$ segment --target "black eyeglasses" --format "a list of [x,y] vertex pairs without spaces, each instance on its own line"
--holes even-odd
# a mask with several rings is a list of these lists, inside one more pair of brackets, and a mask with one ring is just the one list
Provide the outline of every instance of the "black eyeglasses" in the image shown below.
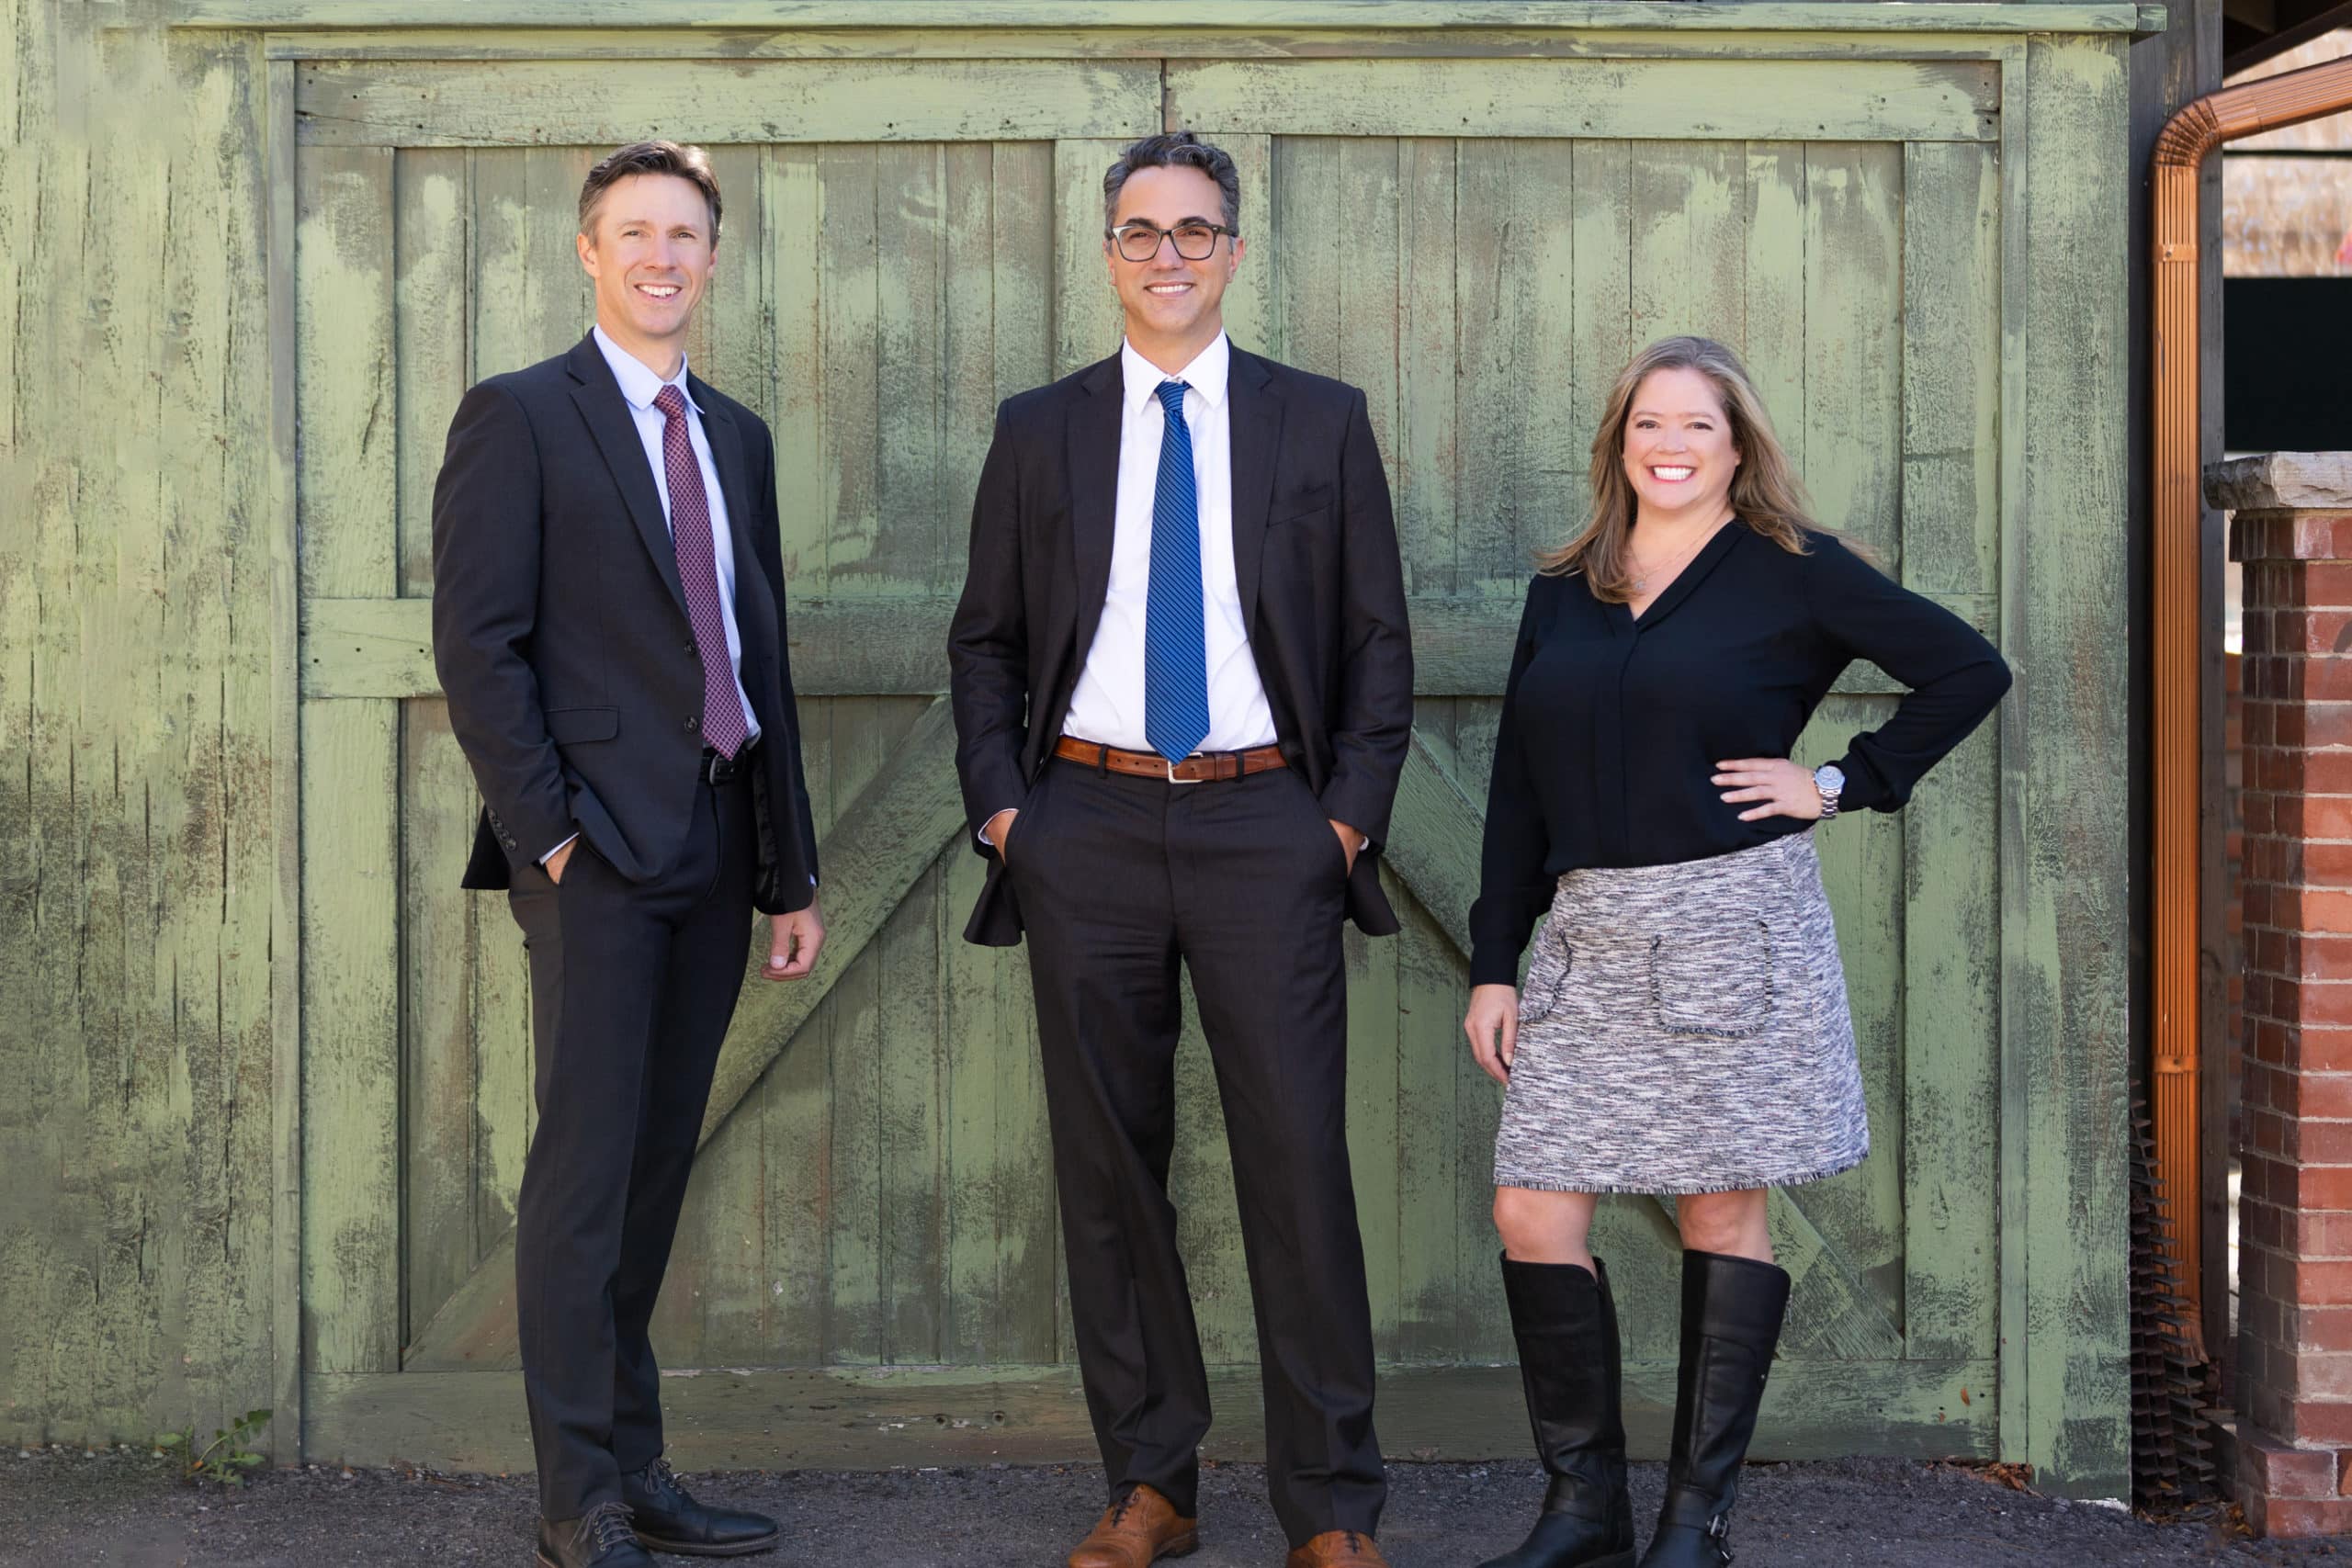
[[1215,253],[1218,235],[1238,236],[1238,231],[1220,225],[1197,222],[1184,223],[1167,231],[1138,220],[1106,231],[1106,239],[1114,242],[1122,257],[1133,263],[1149,262],[1157,256],[1163,240],[1172,240],[1179,258],[1193,261],[1206,260]]

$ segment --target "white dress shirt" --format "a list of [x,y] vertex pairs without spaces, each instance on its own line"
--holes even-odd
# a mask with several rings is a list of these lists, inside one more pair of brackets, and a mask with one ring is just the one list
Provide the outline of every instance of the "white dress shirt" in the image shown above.
[[[1124,389],[1111,571],[1102,615],[1072,694],[1063,733],[1125,750],[1150,751],[1145,729],[1145,635],[1156,492],[1167,418],[1157,389],[1171,378],[1187,383],[1182,408],[1193,447],[1202,572],[1210,728],[1200,748],[1206,751],[1243,750],[1274,743],[1276,732],[1264,686],[1243,624],[1233,547],[1228,386],[1230,341],[1222,333],[1172,378],[1122,342]],[[1080,517],[1073,526],[1100,526],[1100,520]]]
[[[670,520],[670,502],[663,442],[667,415],[653,403],[665,386],[676,386],[686,401],[688,435],[700,469],[712,534],[721,613],[735,690],[744,716],[748,744],[762,733],[741,678],[741,642],[734,608],[736,570],[727,504],[698,408],[687,381],[687,367],[683,356],[676,375],[666,381],[596,326],[592,335],[614,374],[641,440],[665,519]],[[539,857],[542,864],[576,838],[576,833]]]

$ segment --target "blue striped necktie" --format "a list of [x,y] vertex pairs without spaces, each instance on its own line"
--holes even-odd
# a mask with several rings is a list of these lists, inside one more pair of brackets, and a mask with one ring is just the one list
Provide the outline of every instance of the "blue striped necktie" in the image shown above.
[[1166,381],[1156,390],[1167,416],[1156,485],[1145,633],[1145,732],[1154,750],[1173,762],[1192,754],[1209,732],[1203,578],[1196,487],[1190,432],[1183,417],[1184,381]]

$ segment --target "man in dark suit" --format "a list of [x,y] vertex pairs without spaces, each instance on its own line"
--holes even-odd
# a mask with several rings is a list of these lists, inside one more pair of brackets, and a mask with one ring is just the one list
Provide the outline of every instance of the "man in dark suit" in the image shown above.
[[719,1556],[763,1550],[779,1537],[775,1520],[697,1505],[663,1461],[657,1368],[648,1337],[719,1049],[744,978],[754,908],[773,916],[769,978],[806,976],[821,946],[814,847],[787,659],[772,438],[759,416],[686,373],[684,335],[712,273],[722,203],[701,150],[646,141],[598,163],[581,192],[578,253],[595,287],[596,326],[567,354],[474,386],[454,417],[434,502],[434,646],[454,729],[486,802],[465,886],[507,888],[530,955],[538,1118],[517,1201],[516,1251],[520,1352],[539,1475],[538,1562],[547,1568],[650,1568],[646,1550]]
[[1210,1422],[1207,1388],[1168,1195],[1181,961],[1190,972],[1227,1118],[1263,1369],[1270,1490],[1296,1568],[1379,1562],[1372,1539],[1386,1488],[1372,1420],[1374,1346],[1345,1136],[1343,919],[1376,935],[1398,930],[1375,873],[1411,726],[1412,658],[1389,495],[1362,391],[1238,351],[1224,336],[1220,299],[1241,258],[1236,171],[1228,155],[1182,132],[1137,141],[1106,175],[1106,265],[1125,314],[1125,343],[1112,359],[1003,403],[974,507],[968,578],[949,640],[961,785],[980,852],[995,860],[966,935],[975,942],[1029,944],[1078,1347],[1112,1504],[1069,1560],[1072,1568],[1136,1568],[1196,1541],[1197,1447]]

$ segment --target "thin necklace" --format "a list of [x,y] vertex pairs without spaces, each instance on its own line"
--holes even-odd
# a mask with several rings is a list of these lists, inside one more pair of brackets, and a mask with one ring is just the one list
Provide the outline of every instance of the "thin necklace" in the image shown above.
[[[1679,568],[1720,530],[1725,518],[1702,533],[1673,560],[1668,565]],[[1633,579],[1632,586],[1636,593],[1645,592],[1648,581],[1665,569],[1657,567],[1644,568],[1635,562],[1634,570],[1641,574]]]

